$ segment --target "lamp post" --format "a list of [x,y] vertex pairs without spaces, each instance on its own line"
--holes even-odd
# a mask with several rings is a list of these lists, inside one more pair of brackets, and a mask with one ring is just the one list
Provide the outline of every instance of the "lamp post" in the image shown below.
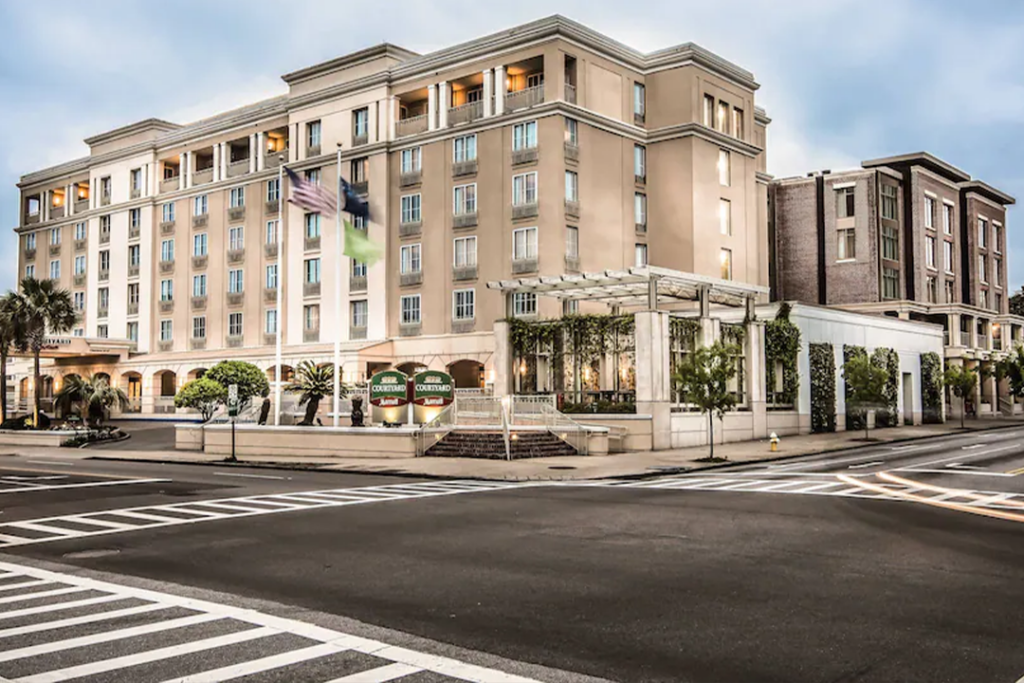
[[335,288],[334,299],[334,315],[335,325],[339,326],[335,331],[334,338],[333,359],[334,363],[333,384],[333,426],[337,428],[340,424],[340,355],[342,308],[341,302],[342,294],[341,280],[342,246],[342,222],[341,215],[344,204],[342,193],[342,144],[337,142],[337,200],[335,236],[336,248]]
[[275,372],[274,426],[280,426],[281,408],[282,380],[281,376],[282,364],[282,293],[284,282],[284,270],[283,236],[286,214],[283,181],[285,156],[279,154],[278,192],[279,212],[279,223],[276,236],[277,250],[277,280],[275,322],[276,343]]

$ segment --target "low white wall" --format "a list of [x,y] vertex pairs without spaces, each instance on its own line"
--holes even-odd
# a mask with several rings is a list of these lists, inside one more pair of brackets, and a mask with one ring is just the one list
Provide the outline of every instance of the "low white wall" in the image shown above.
[[0,434],[0,445],[55,447],[61,446],[64,440],[74,437],[80,433],[73,431],[43,431],[21,430],[2,430]]
[[781,436],[797,435],[803,433],[809,433],[810,429],[810,415],[805,416],[801,415],[793,409],[792,411],[768,411],[767,416],[768,432]]
[[[671,416],[671,448],[683,448],[708,445],[708,418],[706,414],[695,412],[674,412]],[[721,420],[714,418],[714,436],[715,444],[754,440],[754,415],[750,412],[737,411],[728,413]]]
[[570,418],[582,425],[608,427],[616,431],[625,430],[620,443],[616,443],[617,439],[614,434],[609,434],[609,446],[613,452],[648,451],[653,449],[653,426],[652,415],[634,414],[567,414]]
[[186,424],[175,424],[175,449],[182,450],[203,451],[203,427],[199,424]]
[[[409,428],[297,427],[277,427],[246,424],[236,426],[236,454],[240,456],[274,456],[283,458],[334,457],[407,458],[416,456],[416,429]],[[231,455],[231,425],[216,425],[205,427],[204,453],[214,455]]]

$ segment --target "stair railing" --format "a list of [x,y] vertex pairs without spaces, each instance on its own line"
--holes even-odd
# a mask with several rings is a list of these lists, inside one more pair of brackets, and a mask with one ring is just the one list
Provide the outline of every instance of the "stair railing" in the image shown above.
[[510,418],[511,402],[510,397],[506,396],[500,403],[501,409],[501,417],[503,438],[507,462],[512,460],[511,449]]
[[576,450],[579,455],[589,455],[589,442],[587,429],[564,414],[549,405],[545,404],[540,408],[540,413],[543,417],[543,423],[547,431],[568,444]]
[[453,402],[446,407],[429,422],[422,425],[416,434],[416,456],[426,455],[428,449],[452,431],[458,420],[457,402]]

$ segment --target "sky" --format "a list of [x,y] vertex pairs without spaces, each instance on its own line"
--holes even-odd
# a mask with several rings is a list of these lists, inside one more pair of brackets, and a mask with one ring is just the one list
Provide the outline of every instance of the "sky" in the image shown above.
[[[286,91],[280,75],[384,41],[425,53],[558,12],[644,52],[691,41],[753,72],[761,86],[755,100],[772,118],[767,141],[768,171],[779,177],[856,167],[861,160],[926,150],[1024,202],[1024,3],[1012,1],[875,0],[677,0],[614,2],[607,0],[522,0],[502,6],[462,0],[430,0],[357,3],[328,0],[183,0],[160,4],[147,0],[48,0],[44,3],[0,1],[0,25],[6,27],[0,57],[0,229],[0,292],[15,286],[19,194],[16,187],[20,175],[87,155],[84,138],[152,116],[183,124]],[[1019,208],[1008,213],[1009,283],[1014,291],[1024,283],[1024,229],[1016,225]]]

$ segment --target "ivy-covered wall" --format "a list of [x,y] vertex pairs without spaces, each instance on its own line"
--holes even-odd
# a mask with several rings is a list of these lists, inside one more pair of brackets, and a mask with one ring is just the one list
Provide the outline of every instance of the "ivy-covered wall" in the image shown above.
[[[845,427],[847,431],[864,430],[866,415],[852,407],[850,399],[850,391],[848,386],[844,385],[844,391],[846,410],[846,423]],[[864,347],[855,345],[844,345],[843,353],[844,363],[849,362],[852,358],[859,357],[866,357],[867,353]]]
[[[872,355],[872,363],[878,367],[887,370],[887,379],[884,390],[886,408],[876,411],[876,427],[895,427],[899,425],[898,397],[900,373],[898,352],[890,348],[876,348]],[[905,409],[912,411],[912,406]]]
[[833,347],[830,343],[809,344],[809,349],[811,396],[811,424],[812,432],[834,432],[836,428],[836,373]]
[[[774,319],[766,323],[765,328],[766,387],[769,405],[795,405],[798,396],[800,381],[798,366],[798,357],[801,341],[800,329],[788,319],[791,309],[789,304],[783,303]],[[775,392],[777,367],[780,363],[782,371],[782,392]]]
[[921,386],[923,409],[923,414],[922,418],[924,423],[940,423],[944,421],[942,411],[943,369],[942,359],[937,353],[929,352],[920,355],[921,371]]

